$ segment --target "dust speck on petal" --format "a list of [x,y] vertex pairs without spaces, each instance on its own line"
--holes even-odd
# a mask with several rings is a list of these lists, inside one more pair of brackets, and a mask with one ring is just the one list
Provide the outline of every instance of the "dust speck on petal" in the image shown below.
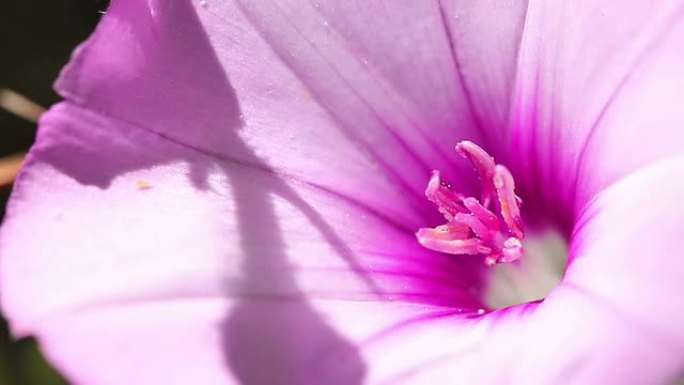
[[136,182],[136,186],[138,190],[142,191],[151,189],[152,187],[152,185],[150,181],[146,179],[138,179]]

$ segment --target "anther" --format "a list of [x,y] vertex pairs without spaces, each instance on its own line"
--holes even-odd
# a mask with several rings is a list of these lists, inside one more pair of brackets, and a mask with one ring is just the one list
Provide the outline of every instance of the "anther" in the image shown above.
[[452,189],[451,185],[441,180],[439,171],[433,171],[425,193],[428,199],[435,204],[448,223],[432,228],[421,228],[416,234],[418,241],[426,248],[450,254],[483,255],[485,265],[511,262],[520,258],[523,254],[522,240],[525,236],[520,211],[521,199],[514,194],[515,183],[512,175],[506,167],[496,164],[493,157],[474,143],[465,140],[457,144],[456,148],[459,153],[471,162],[481,182],[482,194],[480,200],[457,193]]

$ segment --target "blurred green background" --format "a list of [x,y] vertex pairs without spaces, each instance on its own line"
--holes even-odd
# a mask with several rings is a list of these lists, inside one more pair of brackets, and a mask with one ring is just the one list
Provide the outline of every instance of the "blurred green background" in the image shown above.
[[[49,107],[61,98],[52,90],[52,85],[61,68],[67,62],[74,47],[91,33],[108,2],[104,0],[1,0],[0,5],[0,88],[16,91],[42,106]],[[43,359],[33,339],[14,340],[10,337],[5,320],[0,319],[0,385],[53,385],[66,383]],[[0,158],[27,151],[34,139],[36,128],[35,124],[12,114],[0,107]],[[0,218],[2,218],[11,187],[0,187]]]

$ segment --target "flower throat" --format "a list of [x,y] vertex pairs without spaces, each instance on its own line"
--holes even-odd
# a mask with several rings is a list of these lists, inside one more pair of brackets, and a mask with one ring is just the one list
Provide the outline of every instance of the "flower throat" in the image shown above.
[[521,199],[514,194],[514,178],[507,168],[494,162],[494,158],[473,142],[463,141],[457,144],[456,149],[460,154],[471,162],[480,180],[482,188],[481,198],[467,197],[454,191],[449,183],[441,181],[439,171],[433,171],[425,193],[428,199],[435,204],[447,222],[434,228],[421,228],[416,234],[419,243],[429,249],[450,254],[484,255],[484,263],[489,266],[518,260],[523,254],[522,242],[524,233],[520,212]]

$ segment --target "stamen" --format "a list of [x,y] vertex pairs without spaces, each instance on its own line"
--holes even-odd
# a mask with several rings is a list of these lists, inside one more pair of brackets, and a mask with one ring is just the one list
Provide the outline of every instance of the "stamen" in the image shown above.
[[433,172],[425,192],[426,197],[432,202],[436,204],[440,213],[446,217],[450,221],[456,213],[466,211],[464,207],[461,203],[463,199],[462,195],[456,193],[452,190],[450,185],[441,181],[439,172],[435,170]]
[[483,206],[488,207],[495,193],[493,182],[493,176],[496,164],[493,157],[477,145],[469,141],[463,141],[456,144],[456,149],[460,154],[471,162],[475,169],[480,179],[482,187],[482,194],[481,201]]
[[417,236],[418,240],[424,247],[449,254],[468,254],[472,255],[483,254],[489,254],[493,251],[482,243],[482,241],[476,238],[460,239],[453,239],[453,240],[434,238],[430,236],[429,231],[430,229],[423,228],[418,231]]
[[448,223],[433,228],[421,228],[416,234],[419,243],[425,247],[433,250],[451,254],[483,255],[485,264],[490,266],[499,263],[513,262],[523,255],[522,241],[524,232],[520,211],[521,199],[514,194],[515,183],[512,175],[506,167],[496,164],[493,158],[477,145],[468,141],[457,143],[456,150],[473,164],[481,182],[482,194],[479,201],[473,197],[467,197],[453,191],[451,185],[441,180],[439,171],[433,171],[425,193],[428,199],[436,205]]
[[477,218],[470,214],[458,213],[454,218],[454,222],[462,223],[468,226],[477,237],[483,240],[488,240],[493,239],[494,235],[490,228],[489,228]]
[[520,217],[519,202],[522,202],[514,195],[514,182],[513,177],[509,171],[503,165],[497,165],[495,171],[493,178],[494,185],[496,189],[503,219],[510,230],[519,238],[523,238],[524,234],[522,225],[522,221]]
[[498,233],[499,229],[499,221],[496,215],[483,206],[479,201],[472,197],[468,197],[463,200],[465,206],[472,214],[476,216],[489,227],[495,229]]

